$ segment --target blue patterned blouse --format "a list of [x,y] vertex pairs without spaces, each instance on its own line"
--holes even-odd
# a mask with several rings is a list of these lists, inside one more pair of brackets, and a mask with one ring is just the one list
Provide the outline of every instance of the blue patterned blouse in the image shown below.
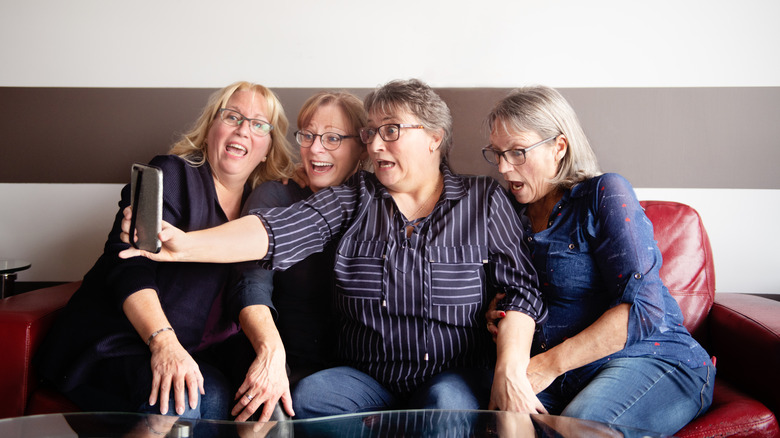
[[585,368],[592,372],[599,364],[612,358],[656,355],[681,362],[694,369],[711,363],[709,356],[684,327],[681,309],[662,282],[659,273],[662,262],[661,254],[654,239],[652,224],[646,216],[629,182],[619,174],[607,173],[578,184],[564,194],[551,213],[547,229],[533,234],[523,205],[516,204],[525,228],[527,238],[549,315],[537,333],[533,349],[535,354],[550,348],[577,334],[597,320],[606,310],[622,303],[631,304],[626,345],[624,349]]

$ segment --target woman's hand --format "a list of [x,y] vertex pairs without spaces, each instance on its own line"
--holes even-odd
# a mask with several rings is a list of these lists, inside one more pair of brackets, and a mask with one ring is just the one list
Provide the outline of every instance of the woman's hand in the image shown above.
[[548,413],[536,395],[526,373],[529,362],[529,354],[535,326],[535,322],[529,315],[516,311],[509,311],[501,324],[501,330],[497,337],[497,357],[493,383],[489,408],[522,413]]
[[[162,228],[158,236],[162,243],[162,250],[158,253],[153,253],[131,247],[119,253],[119,257],[125,259],[137,256],[142,256],[157,261],[179,261],[183,259],[183,254],[186,252],[188,235],[185,232],[175,227],[166,221],[162,221]],[[121,225],[121,230],[120,239],[125,243],[131,244],[129,232],[131,227],[132,211],[131,207],[126,207],[123,211],[124,216]],[[134,241],[137,236],[133,236]]]
[[285,409],[289,415],[293,416],[292,402],[286,368],[286,361],[284,351],[279,352],[266,349],[261,349],[250,367],[242,384],[234,397],[238,401],[230,414],[237,416],[235,421],[246,421],[262,404],[263,408],[259,421],[264,422],[269,420],[280,398]]
[[546,414],[547,412],[543,405],[536,396],[531,384],[522,366],[518,365],[496,370],[491,392],[491,398],[489,408],[513,412],[526,413],[539,413]]
[[486,312],[487,328],[491,335],[495,343],[498,335],[498,325],[501,319],[505,317],[506,313],[500,310],[496,310],[497,303],[507,295],[504,293],[498,293],[492,300],[489,305],[488,311]]
[[160,334],[153,338],[150,346],[151,354],[152,386],[149,398],[149,405],[154,406],[159,398],[161,414],[167,414],[171,389],[173,389],[175,412],[180,415],[185,412],[185,403],[189,400],[189,405],[192,409],[196,409],[198,405],[198,393],[205,394],[203,377],[196,362],[191,356],[181,345],[172,330]]

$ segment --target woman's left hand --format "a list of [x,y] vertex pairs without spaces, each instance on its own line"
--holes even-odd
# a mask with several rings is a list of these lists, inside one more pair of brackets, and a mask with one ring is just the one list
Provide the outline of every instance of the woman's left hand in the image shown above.
[[488,408],[513,412],[528,413],[532,414],[536,413],[547,414],[546,410],[542,404],[536,396],[531,384],[519,365],[508,370],[501,371],[496,370],[492,387],[490,404]]
[[506,313],[500,310],[496,310],[497,304],[501,299],[505,298],[506,294],[504,293],[498,293],[489,304],[488,311],[486,312],[487,328],[492,337],[493,341],[495,342],[497,338],[498,334],[498,325],[501,319],[505,317]]
[[267,351],[259,354],[251,364],[244,381],[236,393],[237,403],[230,414],[237,416],[236,421],[246,421],[262,404],[263,410],[258,421],[264,422],[269,420],[280,398],[285,409],[289,415],[294,415],[288,379],[286,372],[286,356],[277,352]]

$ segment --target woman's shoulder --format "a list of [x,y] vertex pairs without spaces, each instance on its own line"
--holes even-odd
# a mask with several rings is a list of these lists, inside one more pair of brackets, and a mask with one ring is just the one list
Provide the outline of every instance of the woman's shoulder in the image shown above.
[[245,206],[246,211],[252,209],[288,206],[311,195],[312,191],[307,187],[302,189],[295,181],[289,181],[286,185],[280,181],[266,181],[255,188],[247,200]]
[[607,192],[607,193],[616,191],[633,190],[632,186],[626,178],[617,173],[605,173],[581,182],[572,188],[572,196],[576,197],[585,196],[589,194],[594,194],[596,195]]
[[159,155],[154,157],[149,163],[162,169],[163,173],[163,180],[176,181],[185,181],[194,179],[205,180],[211,180],[211,172],[207,162],[200,165],[195,164],[179,156],[170,154],[168,155]]

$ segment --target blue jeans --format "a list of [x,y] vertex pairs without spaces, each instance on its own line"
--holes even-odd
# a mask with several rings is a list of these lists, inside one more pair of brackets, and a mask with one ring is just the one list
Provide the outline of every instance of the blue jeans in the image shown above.
[[537,395],[551,414],[593,420],[612,425],[621,425],[671,435],[708,409],[712,401],[715,370],[711,365],[692,369],[678,362],[654,357],[614,358],[606,362],[583,387],[569,386],[565,375],[560,377],[549,387]]
[[311,418],[332,415],[396,409],[485,409],[489,402],[493,371],[476,369],[450,369],[432,377],[408,396],[404,397],[394,394],[370,376],[354,368],[343,366],[324,370],[303,378],[292,392],[293,402],[296,414],[295,419]]

